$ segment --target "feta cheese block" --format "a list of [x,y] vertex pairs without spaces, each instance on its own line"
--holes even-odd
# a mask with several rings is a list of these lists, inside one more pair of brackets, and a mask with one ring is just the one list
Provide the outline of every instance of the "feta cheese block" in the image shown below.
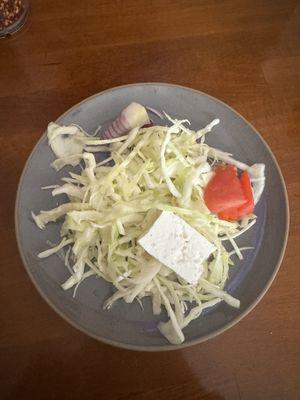
[[163,211],[152,226],[147,233],[138,240],[139,245],[143,247],[149,254],[171,269],[190,284],[196,284],[200,276],[203,272],[203,261],[207,259],[214,250],[217,248],[180,217],[169,211]]

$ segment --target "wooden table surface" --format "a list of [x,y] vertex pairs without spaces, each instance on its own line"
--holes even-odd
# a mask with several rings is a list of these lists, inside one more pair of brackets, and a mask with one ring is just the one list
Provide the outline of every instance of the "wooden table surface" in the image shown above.
[[[300,393],[299,342],[299,264],[300,162],[300,6],[297,0],[141,0],[92,0],[83,2],[79,0],[31,0],[31,16],[25,28],[13,37],[0,41],[0,223],[1,266],[0,276],[0,399],[104,399],[108,400],[149,399],[297,399]],[[14,203],[18,181],[26,159],[48,123],[76,103],[93,94],[117,85],[147,81],[171,82],[202,90],[226,102],[242,114],[262,133],[278,160],[287,184],[291,213],[290,237],[284,261],[277,277],[268,293],[254,310],[235,327],[208,342],[175,352],[150,354],[122,350],[99,343],[74,329],[58,316],[41,298],[27,276],[17,250],[14,229]]]

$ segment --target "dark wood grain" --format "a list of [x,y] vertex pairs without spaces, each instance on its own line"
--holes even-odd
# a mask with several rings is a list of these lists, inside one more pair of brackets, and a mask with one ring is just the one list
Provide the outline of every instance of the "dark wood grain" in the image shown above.
[[[300,392],[299,335],[300,321],[299,317],[300,163],[300,8],[297,0],[211,0],[130,0],[126,1],[32,0],[30,17],[24,29],[12,38],[0,41],[0,238],[1,251],[0,290],[0,399],[99,399],[116,400],[139,399],[244,399],[297,399]],[[13,210],[18,180],[27,157],[49,121],[54,119],[75,103],[99,91],[117,85],[143,81],[172,82],[202,90],[230,104],[246,117],[262,134],[278,159],[286,181],[291,207],[291,229],[286,255],[279,273],[269,292],[255,309],[239,324],[215,339],[188,349],[169,353],[146,354],[116,349],[97,342],[81,334],[54,313],[40,297],[29,280],[22,265],[15,242]]]

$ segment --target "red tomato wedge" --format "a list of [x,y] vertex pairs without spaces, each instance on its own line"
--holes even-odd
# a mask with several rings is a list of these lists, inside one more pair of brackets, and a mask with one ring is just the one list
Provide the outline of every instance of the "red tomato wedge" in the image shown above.
[[246,198],[239,179],[237,175],[237,170],[234,166],[228,165],[223,167],[223,166],[215,168],[215,176],[210,180],[205,189],[204,194],[204,200],[206,205],[211,212],[218,213],[224,211],[230,208],[236,208],[241,206],[247,202],[247,198]]
[[220,219],[231,220],[237,220],[246,215],[253,212],[254,208],[254,201],[250,178],[248,172],[243,172],[240,179],[237,174],[237,170],[234,166],[229,165],[222,167],[217,167],[215,171],[215,175],[208,184],[204,192],[204,200],[207,206],[212,212],[217,213]]

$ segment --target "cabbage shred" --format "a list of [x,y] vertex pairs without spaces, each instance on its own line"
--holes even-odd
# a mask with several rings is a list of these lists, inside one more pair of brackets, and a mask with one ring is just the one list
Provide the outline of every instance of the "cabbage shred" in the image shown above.
[[[57,170],[68,164],[74,165],[82,161],[84,165],[81,175],[70,172],[59,187],[55,186],[52,192],[54,196],[66,194],[70,201],[52,210],[32,215],[38,227],[43,229],[47,223],[62,219],[61,241],[56,247],[42,252],[38,256],[45,257],[68,247],[66,259],[73,260],[70,278],[62,284],[64,291],[74,287],[76,292],[80,283],[91,275],[99,277],[114,285],[116,291],[103,305],[108,310],[116,300],[122,299],[128,303],[148,297],[152,298],[153,314],[160,314],[163,306],[169,318],[167,322],[161,322],[157,327],[170,343],[177,344],[184,342],[183,329],[205,309],[223,300],[233,307],[239,307],[239,301],[223,290],[232,261],[230,256],[235,253],[242,257],[241,252],[233,239],[247,229],[247,225],[242,228],[240,223],[221,220],[207,209],[203,200],[203,190],[212,174],[211,163],[218,160],[218,153],[224,158],[224,153],[211,148],[204,141],[206,135],[220,120],[215,120],[196,133],[186,126],[188,121],[174,120],[167,116],[172,125],[133,129],[127,136],[110,140],[102,140],[89,136],[77,125],[61,127],[53,123],[49,124],[48,133],[49,143],[55,153],[56,148],[60,147],[59,158],[52,164]],[[213,256],[203,263],[204,272],[196,285],[190,285],[152,257],[137,243],[137,239],[148,230],[163,210],[172,211],[183,219],[216,246]],[[105,161],[97,164],[94,153],[108,150],[109,145],[111,156]],[[227,239],[234,245],[234,251],[229,253],[223,245]],[[69,149],[60,149],[65,144]],[[251,227],[255,221],[252,217]],[[112,160],[113,166],[107,163]]]

